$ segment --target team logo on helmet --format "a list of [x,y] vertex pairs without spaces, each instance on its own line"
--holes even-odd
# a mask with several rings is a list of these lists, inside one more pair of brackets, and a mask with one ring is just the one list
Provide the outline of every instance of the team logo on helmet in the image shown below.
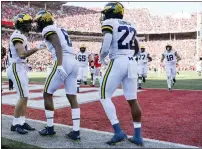
[[22,14],[18,14],[15,18],[14,16],[14,24],[15,28],[23,32],[28,32],[30,31],[32,26],[31,25],[33,20],[31,16],[29,14],[23,13]]
[[54,22],[54,18],[51,12],[50,11],[42,10],[40,11],[36,14],[36,15],[34,19],[34,22],[38,23],[37,24],[37,29],[38,31],[42,31],[44,27],[49,26],[47,25],[52,25]]
[[124,8],[122,4],[118,2],[108,2],[110,3],[106,4],[104,8],[101,12],[101,16],[100,20],[101,22],[107,19],[113,18],[122,19],[124,14]]

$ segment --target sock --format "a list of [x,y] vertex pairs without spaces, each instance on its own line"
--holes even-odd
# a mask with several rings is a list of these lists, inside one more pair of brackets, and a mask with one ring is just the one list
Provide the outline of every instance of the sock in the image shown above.
[[77,109],[72,109],[72,113],[73,127],[74,132],[75,131],[79,131],[80,129],[80,108],[75,108]]
[[48,127],[52,127],[53,126],[54,112],[55,111],[45,110],[46,117],[47,121],[47,125]]
[[133,122],[134,126],[134,137],[137,138],[142,138],[141,133],[141,122]]
[[81,81],[82,80],[77,80],[77,87],[80,87]]
[[114,131],[116,133],[120,133],[122,130],[119,123],[113,125]]
[[20,119],[20,125],[24,125],[25,121],[25,116],[21,116]]
[[171,88],[171,80],[169,76],[167,79],[168,88]]
[[102,99],[100,100],[104,109],[105,112],[107,116],[111,123],[111,125],[113,125],[119,123],[116,113],[116,111],[115,107],[110,98],[105,98],[107,99]]
[[95,85],[96,77],[94,74],[93,79],[93,83],[91,84]]
[[16,118],[14,116],[13,121],[13,126],[18,125],[16,124],[20,124],[20,117]]
[[139,77],[138,82],[140,85],[142,82],[142,78],[140,79]]

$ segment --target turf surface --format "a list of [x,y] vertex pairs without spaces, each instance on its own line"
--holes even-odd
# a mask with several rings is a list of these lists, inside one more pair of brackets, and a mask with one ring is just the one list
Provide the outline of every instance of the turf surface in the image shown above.
[[[197,73],[198,72],[192,71],[182,71],[176,78],[177,82],[175,86],[172,88],[176,89],[180,89],[195,90],[202,90],[202,75],[200,78]],[[145,84],[143,83],[142,87],[145,88],[167,88],[167,85],[166,76],[165,72],[161,73],[158,73],[150,72],[149,71],[147,80]],[[28,73],[30,80],[30,82],[37,82],[44,83],[47,73],[45,72],[32,72]],[[2,75],[2,81],[7,81],[7,76],[5,72],[3,72]],[[89,78],[88,80],[88,84],[90,84],[90,80]],[[90,78],[90,76],[88,77]]]

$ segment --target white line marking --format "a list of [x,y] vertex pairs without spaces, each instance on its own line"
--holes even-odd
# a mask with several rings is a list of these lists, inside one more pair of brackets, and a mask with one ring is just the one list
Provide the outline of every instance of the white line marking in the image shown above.
[[[161,143],[167,145],[176,145],[183,148],[198,148],[200,147],[186,145],[175,143],[163,141],[157,140],[152,139],[144,138],[145,141],[147,141],[155,143]],[[113,133],[101,131],[89,129],[87,128],[81,128],[81,130],[88,131],[100,134],[100,133],[109,135],[113,135]],[[72,128],[72,126],[61,124],[57,123],[53,123],[55,124],[53,125],[60,126],[68,128]],[[26,118],[26,119],[30,121],[37,122],[44,124],[46,124],[46,123],[45,121],[37,120],[30,119]],[[13,118],[13,116],[2,114],[2,116],[10,118]],[[131,137],[133,136],[128,136]]]

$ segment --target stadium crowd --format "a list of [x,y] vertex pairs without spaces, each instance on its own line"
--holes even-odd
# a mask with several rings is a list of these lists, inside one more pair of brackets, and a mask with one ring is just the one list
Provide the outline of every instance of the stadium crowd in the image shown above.
[[[138,33],[156,33],[181,32],[187,32],[196,31],[196,14],[192,14],[190,18],[174,18],[170,16],[160,17],[162,16],[151,16],[147,8],[140,9],[125,9],[125,19],[134,22],[136,25]],[[55,16],[57,22],[60,26],[72,31],[91,32],[101,32],[100,27],[100,20],[99,22],[100,14],[100,10],[97,8],[90,10],[85,8],[70,6],[64,6],[63,10],[63,14],[56,10],[51,10]],[[163,39],[161,40],[157,40],[142,42],[141,44],[145,45],[147,50],[154,59],[150,66],[151,68],[158,67],[157,65],[159,64],[161,55],[165,49],[165,46],[168,42],[178,51],[182,58],[182,60],[180,63],[181,69],[193,69],[195,66],[195,58],[196,40],[192,39],[173,40],[171,41]],[[34,6],[28,7],[26,3],[22,2],[13,2],[12,4],[9,2],[2,2],[2,20],[12,21],[13,17],[14,16],[19,13],[24,12],[31,14],[33,16],[41,9]],[[50,54],[48,50],[44,50],[37,53],[30,57],[29,58],[29,62],[36,71],[45,69],[52,63]],[[98,53],[101,47],[101,42],[83,42],[73,41],[73,46],[75,50],[75,54],[79,50],[79,46],[83,43],[85,44],[89,53]],[[28,40],[31,48],[37,45],[42,40],[41,35],[30,34]],[[8,51],[9,38],[12,32],[2,32],[2,44]]]

